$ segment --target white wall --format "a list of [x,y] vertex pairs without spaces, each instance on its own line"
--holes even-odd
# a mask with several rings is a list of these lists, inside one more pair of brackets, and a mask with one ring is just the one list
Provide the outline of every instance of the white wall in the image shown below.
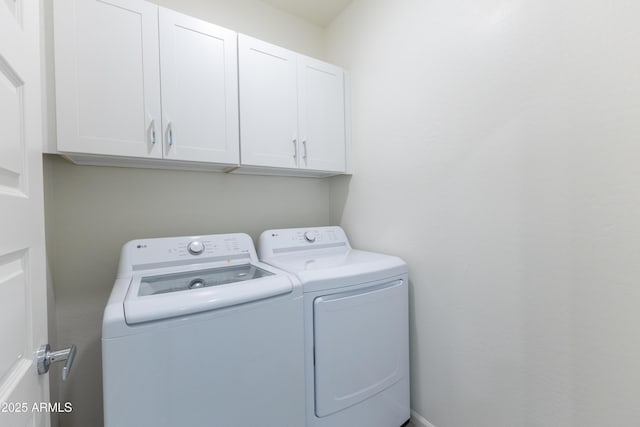
[[[329,184],[327,179],[242,176],[214,173],[75,166],[56,156],[45,156],[45,196],[48,260],[53,279],[54,303],[49,311],[56,314],[57,324],[51,334],[52,346],[78,345],[78,355],[69,381],[60,385],[59,400],[73,402],[73,413],[60,415],[60,426],[65,427],[102,426],[102,396],[100,344],[102,314],[115,276],[120,249],[123,243],[134,238],[214,233],[249,232],[254,238],[266,228],[312,225],[327,225],[329,220]],[[315,57],[322,57],[324,53],[323,31],[317,26],[284,13],[257,0],[160,0],[162,5]],[[45,2],[48,13],[47,64],[49,138],[55,138],[55,122],[50,2]],[[59,375],[59,367],[53,367],[53,375]]]
[[640,421],[640,285],[640,50],[640,5],[637,1],[561,0],[357,0],[328,28],[328,58],[352,70],[354,177],[331,178],[332,222],[345,226],[354,246],[398,254],[409,262],[412,294],[412,407],[437,427],[592,426],[631,427]]

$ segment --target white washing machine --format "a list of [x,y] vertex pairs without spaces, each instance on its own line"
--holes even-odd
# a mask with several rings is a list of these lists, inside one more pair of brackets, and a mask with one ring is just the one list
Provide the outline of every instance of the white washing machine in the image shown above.
[[259,256],[262,261],[295,274],[302,283],[304,295],[306,404],[306,427],[399,427],[410,419],[409,386],[408,289],[408,270],[406,264],[397,257],[352,249],[344,232],[340,227],[319,227],[315,228],[269,230],[262,233],[259,244]]
[[122,250],[117,278],[104,313],[102,342],[105,427],[187,427],[278,426],[299,427],[304,425],[303,303],[301,286],[295,277],[258,261],[251,237],[244,234],[219,235],[136,240],[126,243]]

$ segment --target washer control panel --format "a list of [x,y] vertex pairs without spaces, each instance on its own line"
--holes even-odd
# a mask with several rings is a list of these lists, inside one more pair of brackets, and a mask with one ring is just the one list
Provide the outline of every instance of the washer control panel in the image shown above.
[[179,237],[132,240],[124,245],[120,262],[119,271],[124,268],[127,272],[132,268],[143,268],[147,265],[152,266],[160,266],[164,263],[179,262],[201,262],[215,258],[224,259],[248,258],[252,261],[257,261],[257,257],[251,236],[241,233],[229,234]]

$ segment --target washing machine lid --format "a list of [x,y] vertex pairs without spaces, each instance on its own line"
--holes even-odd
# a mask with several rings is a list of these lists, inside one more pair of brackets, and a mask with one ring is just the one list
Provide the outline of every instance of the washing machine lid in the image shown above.
[[234,264],[217,264],[179,269],[171,268],[167,269],[143,271],[133,275],[124,303],[124,309],[126,324],[133,324],[198,313],[242,304],[292,292],[293,286],[289,278],[264,265],[243,262]]
[[350,249],[346,251],[333,251],[329,250],[277,256],[263,261],[272,265],[295,274],[304,285],[304,292],[311,292],[336,288],[379,280],[408,273],[407,264],[399,257],[365,251]]

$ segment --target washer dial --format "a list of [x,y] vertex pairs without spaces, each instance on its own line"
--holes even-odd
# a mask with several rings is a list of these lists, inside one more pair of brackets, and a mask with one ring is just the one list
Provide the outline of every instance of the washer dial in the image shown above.
[[189,243],[187,247],[188,251],[193,255],[199,255],[203,253],[205,248],[204,244],[201,242],[196,240]]

